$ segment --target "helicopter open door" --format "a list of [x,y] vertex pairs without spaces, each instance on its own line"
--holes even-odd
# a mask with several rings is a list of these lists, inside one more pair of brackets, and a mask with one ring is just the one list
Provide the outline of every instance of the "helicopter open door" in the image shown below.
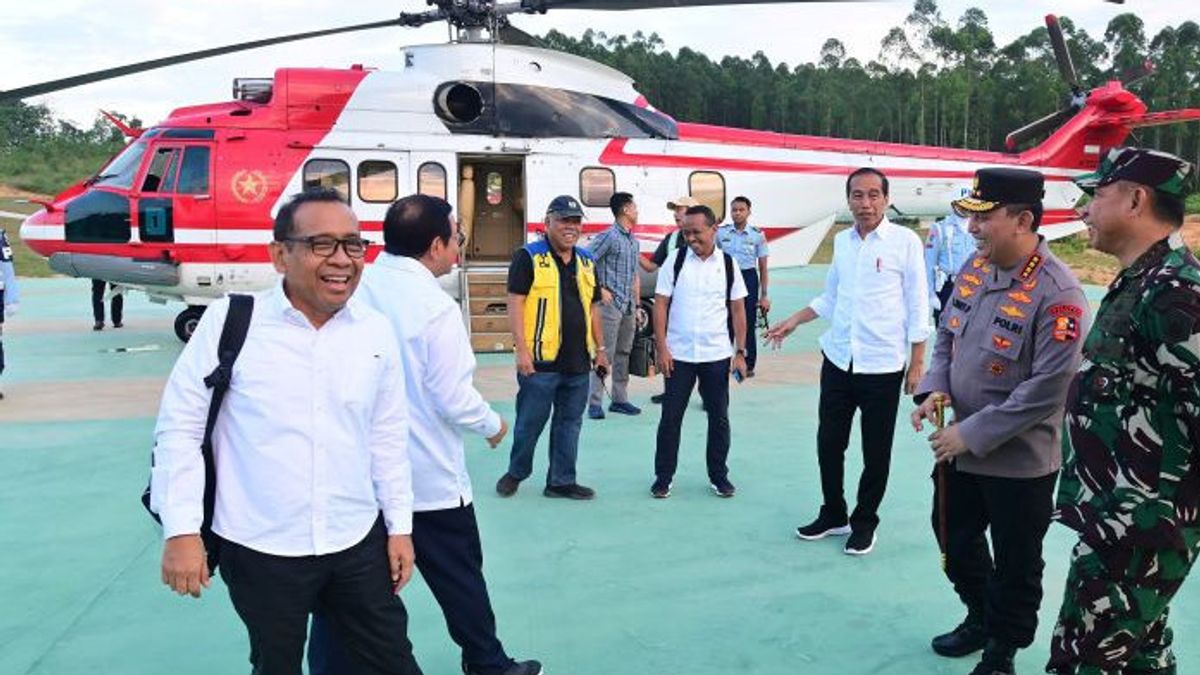
[[507,320],[507,268],[514,250],[526,242],[526,198],[523,156],[499,155],[459,155],[458,208],[463,231],[467,238],[462,254],[462,294],[461,301],[475,351],[488,352],[512,352],[513,343]]

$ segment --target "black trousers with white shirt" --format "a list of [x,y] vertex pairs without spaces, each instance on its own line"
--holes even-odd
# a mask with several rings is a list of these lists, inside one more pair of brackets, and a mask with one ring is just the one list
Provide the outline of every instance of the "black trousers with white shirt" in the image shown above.
[[657,435],[655,462],[655,478],[670,481],[677,469],[681,430],[684,415],[693,390],[697,385],[708,419],[706,450],[706,465],[710,480],[726,479],[728,474],[727,459],[730,450],[731,434],[728,416],[729,394],[730,358],[717,361],[694,363],[675,360],[672,374],[665,379],[665,392]]
[[[451,637],[462,650],[462,660],[473,674],[500,675],[515,663],[506,653],[496,634],[496,623],[483,573],[483,555],[480,536],[473,505],[469,504],[461,507],[413,513],[413,540],[419,572],[440,606]],[[347,644],[331,631],[329,617],[317,614],[314,618],[308,657],[311,675],[365,675],[366,671],[355,667],[345,649]]]
[[879,374],[861,374],[842,370],[825,356],[822,367],[820,385],[818,436],[818,455],[824,504],[822,510],[830,518],[840,521],[847,520],[847,505],[844,495],[845,458],[855,411],[861,410],[861,434],[864,469],[859,481],[856,507],[848,519],[853,530],[873,532],[879,521],[878,510],[883,498],[888,480],[895,425],[904,371]]
[[323,555],[292,557],[265,554],[226,540],[221,543],[219,568],[235,609],[248,629],[254,675],[301,675],[309,616],[320,609],[361,669],[366,675],[422,675],[407,637],[408,614],[399,597],[394,594],[387,553],[387,534],[381,517],[359,543],[342,551]]

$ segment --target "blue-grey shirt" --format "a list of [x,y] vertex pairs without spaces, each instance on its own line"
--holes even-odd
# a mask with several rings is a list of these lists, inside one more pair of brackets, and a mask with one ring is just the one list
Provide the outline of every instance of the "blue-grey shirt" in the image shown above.
[[721,249],[732,256],[742,270],[751,269],[757,269],[758,259],[768,256],[768,248],[766,236],[760,229],[747,224],[744,230],[738,231],[736,225],[730,223],[721,226],[717,232],[718,245]]
[[[0,291],[2,291],[2,304],[7,305],[16,304],[19,300],[19,293],[16,281],[12,250],[4,231],[0,229]],[[0,305],[0,315],[5,309]],[[0,316],[0,323],[4,318]]]
[[977,249],[975,239],[968,230],[967,219],[952,213],[931,225],[925,247],[925,259],[927,275],[927,284],[932,298],[936,294],[945,280],[954,276],[966,262],[974,257]]
[[638,241],[631,232],[626,230],[617,222],[591,240],[588,248],[596,263],[597,284],[613,293],[613,305],[627,314],[632,312],[638,299],[633,298],[633,286],[637,271],[640,248]]

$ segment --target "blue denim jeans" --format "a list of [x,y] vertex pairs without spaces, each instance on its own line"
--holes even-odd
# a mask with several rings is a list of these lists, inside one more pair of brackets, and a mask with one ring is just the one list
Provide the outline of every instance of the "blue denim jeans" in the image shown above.
[[589,391],[589,373],[567,375],[553,372],[536,372],[531,375],[517,375],[519,388],[516,400],[516,419],[513,432],[509,474],[521,481],[528,478],[532,472],[533,455],[539,438],[549,418],[551,421],[547,485],[556,486],[570,485],[576,483],[576,464],[583,413],[587,404]]

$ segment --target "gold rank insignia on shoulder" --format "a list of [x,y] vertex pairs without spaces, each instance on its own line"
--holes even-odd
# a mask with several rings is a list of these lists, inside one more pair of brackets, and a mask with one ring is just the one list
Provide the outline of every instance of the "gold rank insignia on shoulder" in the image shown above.
[[966,281],[972,284],[977,286],[983,283],[981,278],[975,275],[968,273],[964,273],[960,276]]
[[976,291],[972,289],[966,285],[961,285],[958,287],[958,291],[961,297],[968,298],[975,294]]
[[1042,256],[1038,253],[1035,252],[1027,261],[1018,277],[1022,281],[1028,281],[1036,272],[1040,266],[1043,260]]
[[980,269],[984,266],[985,259],[981,257],[976,257],[972,262],[972,267],[976,269]]

